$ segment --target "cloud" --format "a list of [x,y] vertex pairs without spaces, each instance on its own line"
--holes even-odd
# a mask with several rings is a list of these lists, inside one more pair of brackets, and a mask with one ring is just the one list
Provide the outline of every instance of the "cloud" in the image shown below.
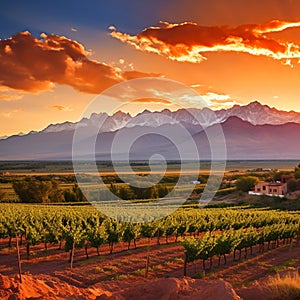
[[230,99],[230,95],[223,94],[219,94],[214,92],[207,92],[206,94],[202,95],[201,95],[206,101],[210,101],[214,100],[219,101],[226,101]]
[[23,95],[17,94],[8,94],[0,93],[0,100],[5,101],[9,101],[18,100],[23,98]]
[[7,102],[21,99],[23,98],[23,94],[10,88],[3,86],[0,85],[0,101],[5,101]]
[[114,31],[116,30],[116,27],[112,25],[108,27],[109,30]]
[[130,71],[124,71],[122,74],[123,80],[128,80],[137,78],[148,77],[154,77],[158,76],[158,74],[152,73],[143,73],[138,71],[132,70]]
[[50,107],[52,108],[59,111],[73,111],[73,110],[72,108],[68,106],[59,105],[55,105]]
[[15,114],[21,111],[21,109],[16,109],[9,111],[5,112],[1,112],[1,113],[0,115],[5,118],[11,118],[13,114]]
[[83,45],[78,42],[63,36],[41,34],[40,39],[33,36],[27,31],[16,34],[9,39],[0,40],[0,85],[16,90],[33,93],[51,89],[54,84],[68,85],[82,92],[96,94],[113,85],[129,78],[135,78],[149,76],[154,76],[148,74],[136,71],[124,72],[118,68],[88,58],[88,54]]
[[201,95],[201,96],[206,102],[209,108],[214,109],[212,110],[227,109],[239,103],[232,99],[230,95],[226,94],[221,94],[213,92],[208,92],[206,93]]
[[173,105],[173,103],[169,101],[164,99],[150,98],[139,98],[141,99],[136,99],[131,102],[138,103],[155,103],[167,105]]
[[[182,105],[184,107],[191,107],[202,108],[207,107],[214,110],[229,108],[239,103],[232,99],[230,95],[226,94],[221,94],[214,92],[209,91],[209,92],[199,94],[187,93],[180,91],[172,91],[172,93],[158,91],[153,89],[153,90],[148,91],[152,93],[153,97],[157,97],[157,102],[161,102],[162,104],[166,104],[162,101],[165,101],[170,104],[173,102],[164,99],[170,99],[174,100],[174,103]],[[155,99],[149,98],[149,103],[151,100],[155,102]]]
[[112,37],[116,38],[134,47],[139,50],[155,53],[166,57],[172,60],[185,62],[198,63],[207,59],[204,54],[210,52],[218,52],[222,51],[233,52],[246,53],[257,56],[262,55],[277,60],[283,60],[286,64],[290,64],[290,60],[295,59],[300,60],[300,46],[295,43],[274,38],[268,37],[268,33],[281,32],[289,28],[300,27],[300,22],[290,22],[275,20],[264,24],[246,24],[235,27],[223,26],[202,26],[195,23],[187,22],[176,24],[172,24],[165,22],[160,22],[158,27],[150,27],[145,29],[136,35],[131,35],[114,30],[110,33]]
[[189,86],[192,88],[198,88],[202,86],[201,84],[193,84]]

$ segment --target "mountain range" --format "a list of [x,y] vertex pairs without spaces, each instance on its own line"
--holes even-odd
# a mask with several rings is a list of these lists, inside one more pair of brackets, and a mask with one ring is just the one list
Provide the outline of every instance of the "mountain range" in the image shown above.
[[[300,123],[300,113],[292,111],[288,112],[275,109],[256,101],[244,106],[236,105],[228,109],[223,109],[214,111],[208,108],[198,109],[182,109],[172,112],[166,109],[159,112],[150,112],[146,110],[135,116],[119,111],[111,116],[105,113],[94,113],[88,118],[84,118],[77,122],[66,122],[58,124],[52,124],[46,127],[42,132],[56,132],[70,130],[74,130],[76,126],[84,127],[97,126],[102,120],[107,119],[101,128],[101,132],[111,132],[125,127],[144,126],[157,127],[166,124],[171,124],[180,123],[197,125],[198,121],[187,112],[191,111],[197,118],[205,121],[202,125],[207,127],[216,123],[221,123],[225,121],[230,117],[235,116],[254,125],[260,125],[269,124],[278,125],[290,122]],[[163,116],[168,116],[172,119],[171,121]]]
[[[91,133],[102,124],[97,137],[96,150],[97,159],[110,159],[111,146],[116,136],[120,145],[116,154],[117,159],[126,159],[125,145],[127,137],[141,136],[133,145],[130,151],[130,158],[135,159],[147,159],[152,155],[157,153],[162,155],[167,159],[179,159],[179,153],[174,145],[166,136],[177,136],[177,142],[187,146],[191,140],[195,143],[202,159],[210,159],[210,142],[217,147],[224,147],[221,143],[221,136],[215,135],[208,140],[206,132],[212,132],[221,126],[225,137],[228,159],[298,159],[300,146],[300,113],[281,111],[255,101],[244,106],[236,105],[231,108],[214,111],[208,108],[199,109],[191,108],[186,110],[182,109],[172,112],[166,109],[159,112],[150,112],[146,110],[135,116],[119,111],[110,116],[105,113],[94,113],[88,118],[84,118],[77,122],[67,122],[50,125],[40,132],[31,132],[25,135],[16,135],[0,140],[0,160],[62,159],[71,159],[73,134],[76,126],[85,138],[81,141],[82,159],[89,157],[89,149],[85,149],[91,138]],[[192,158],[188,148],[183,146],[184,152],[180,154],[184,159]],[[165,133],[165,137],[154,133],[156,132]],[[187,131],[180,130],[183,126]],[[198,120],[202,120],[200,125]]]

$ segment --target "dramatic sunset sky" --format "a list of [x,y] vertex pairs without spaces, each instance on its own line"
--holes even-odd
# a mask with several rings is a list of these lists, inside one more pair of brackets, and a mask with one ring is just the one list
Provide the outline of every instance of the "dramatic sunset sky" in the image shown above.
[[[300,111],[300,0],[255,0],[251,1],[229,0],[167,0],[153,1],[143,0],[109,1],[95,0],[79,1],[75,0],[53,1],[0,1],[0,109],[1,121],[0,136],[8,135],[42,129],[51,123],[78,120],[89,102],[106,88],[128,79],[150,76],[160,76],[179,81],[195,89],[209,104],[212,109],[224,108],[237,104],[243,105],[255,100],[279,109]],[[162,103],[150,103],[145,100],[135,106],[133,113],[146,108],[155,109],[162,109]],[[103,103],[103,111],[106,111],[106,103]]]

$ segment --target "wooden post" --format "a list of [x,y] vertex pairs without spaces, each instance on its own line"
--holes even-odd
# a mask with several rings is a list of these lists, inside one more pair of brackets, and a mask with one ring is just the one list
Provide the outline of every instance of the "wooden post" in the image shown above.
[[27,256],[27,260],[29,260],[30,252],[30,245],[28,240],[27,239],[26,250]]
[[22,277],[21,264],[20,253],[19,244],[18,235],[16,232],[16,241],[17,255],[18,263],[19,279],[20,283],[22,283]]
[[71,271],[73,269],[73,265],[74,255],[75,245],[75,241],[73,241],[71,253],[70,267]]
[[187,254],[185,251],[184,265],[184,276],[187,276]]
[[85,250],[86,258],[89,259],[88,250],[88,243],[86,243],[85,246]]
[[150,257],[150,240],[147,248],[147,256],[146,263],[145,274],[145,278],[149,277],[148,276],[149,267]]

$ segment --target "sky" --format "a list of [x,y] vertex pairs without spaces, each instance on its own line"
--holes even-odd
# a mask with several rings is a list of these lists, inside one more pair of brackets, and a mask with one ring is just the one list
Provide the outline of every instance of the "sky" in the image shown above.
[[[228,108],[236,104],[245,105],[254,100],[278,109],[300,111],[300,2],[296,0],[256,0],[250,1],[228,0],[168,0],[152,1],[148,0],[106,1],[99,0],[73,1],[5,1],[0,1],[0,114],[1,120],[0,137],[35,130],[41,130],[51,123],[79,120],[85,108],[95,97],[106,89],[130,79],[156,76],[178,81],[198,92],[212,109]],[[140,99],[134,105],[123,108],[134,115],[143,109],[158,110],[171,107],[162,100]],[[102,112],[108,112],[108,105],[104,100],[101,106]],[[197,107],[194,101],[191,105]]]

